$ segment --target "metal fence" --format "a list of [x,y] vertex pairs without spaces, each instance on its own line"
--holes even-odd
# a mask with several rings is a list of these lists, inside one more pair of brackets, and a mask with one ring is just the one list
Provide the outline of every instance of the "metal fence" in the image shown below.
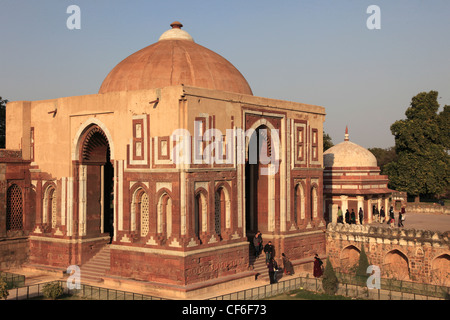
[[81,289],[68,289],[66,281],[57,280],[49,282],[26,286],[19,287],[9,290],[9,295],[7,300],[23,300],[38,299],[44,296],[43,291],[44,286],[50,283],[58,283],[62,286],[64,294],[73,298],[71,299],[90,300],[165,300],[165,299],[158,297],[113,289],[105,288],[84,284],[81,284]]
[[[424,296],[431,298],[450,299],[450,287],[416,282],[384,278],[380,278],[380,292],[390,292],[391,297],[408,297],[407,299]],[[351,274],[337,272],[336,274],[339,281],[342,284],[352,285],[361,287],[367,290],[372,291],[358,283],[356,277]]]
[[[384,279],[384,285],[382,280],[381,289],[372,289],[354,284],[348,283],[339,283],[336,295],[340,295],[357,299],[372,300],[435,300],[450,299],[450,287],[445,287],[404,282],[399,286],[391,286],[390,280]],[[301,289],[316,292],[323,292],[322,282],[322,278],[298,277],[278,282],[274,284],[270,284],[227,294],[214,297],[209,300],[260,300]]]
[[[381,284],[381,289],[372,289],[351,283],[339,283],[336,294],[357,299],[376,300],[435,300],[450,299],[450,288],[448,287],[393,280],[386,279],[382,279]],[[51,283],[59,283],[63,288],[64,293],[70,296],[74,299],[99,300],[165,300],[164,298],[113,289],[99,287],[85,284],[81,284],[81,289],[68,289],[66,281],[53,281],[33,285],[16,287],[9,290],[9,295],[7,300],[23,300],[38,299],[43,297],[43,289],[46,284]],[[290,279],[281,281],[274,284],[269,284],[214,297],[208,300],[260,300],[301,289],[314,292],[323,292],[322,282],[322,278],[295,277]],[[13,279],[20,279],[16,277]]]
[[0,278],[2,278],[6,281],[7,285],[7,288],[10,289],[18,287],[21,287],[25,285],[25,277],[26,276],[17,274],[6,272],[0,272]]
[[318,292],[322,290],[322,283],[321,279],[301,277],[297,277],[291,279],[282,281],[275,283],[239,291],[227,294],[214,297],[208,300],[259,300],[268,298],[288,292],[299,289],[304,289],[310,291],[314,291]]

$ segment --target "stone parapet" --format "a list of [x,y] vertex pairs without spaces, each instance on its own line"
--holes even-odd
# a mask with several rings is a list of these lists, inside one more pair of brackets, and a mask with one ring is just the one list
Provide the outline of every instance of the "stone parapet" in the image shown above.
[[431,245],[439,247],[449,247],[449,232],[443,233],[436,231],[424,230],[416,229],[408,229],[390,228],[366,225],[342,224],[329,224],[327,227],[327,238],[333,240],[340,240],[357,241],[383,243],[392,243],[404,245],[409,245],[413,243],[415,245]]
[[443,232],[425,230],[390,228],[366,225],[355,225],[329,224],[327,228],[327,255],[334,266],[343,272],[352,273],[358,264],[359,256],[363,246],[369,260],[369,264],[379,266],[382,277],[400,280],[421,282],[449,286],[450,278],[448,271],[450,267],[450,232]]
[[450,215],[450,206],[443,206],[439,204],[435,203],[407,203],[406,210],[407,213],[411,213],[430,214],[445,214]]

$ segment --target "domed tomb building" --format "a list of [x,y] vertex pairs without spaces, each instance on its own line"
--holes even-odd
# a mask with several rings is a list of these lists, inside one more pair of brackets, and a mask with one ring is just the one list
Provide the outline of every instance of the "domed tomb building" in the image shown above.
[[374,155],[368,150],[354,143],[349,140],[348,128],[346,128],[345,137],[344,141],[326,150],[323,155],[324,159],[324,206],[325,211],[324,215],[327,222],[336,224],[338,208],[340,207],[343,213],[345,223],[345,213],[347,209],[356,213],[356,223],[360,224],[359,216],[358,214],[361,207],[364,215],[363,223],[370,223],[374,221],[373,210],[374,206],[379,210],[383,206],[387,215],[389,211],[390,202],[390,198],[393,191],[388,188],[388,177],[384,175],[380,175],[380,169],[377,165],[377,161]]
[[[0,238],[19,233],[29,238],[29,267],[36,266],[65,271],[71,265],[81,266],[81,281],[96,280],[132,286],[137,283],[155,294],[182,297],[208,286],[254,280],[251,240],[256,231],[262,231],[264,243],[271,240],[275,245],[277,260],[283,252],[298,265],[316,253],[325,254],[325,246],[322,191],[323,187],[322,136],[325,111],[323,107],[254,96],[245,78],[231,63],[218,54],[196,43],[178,21],[157,42],[131,55],[114,67],[104,80],[97,94],[59,98],[41,101],[17,101],[8,103],[6,119],[6,149],[1,160],[7,165],[2,194],[6,217],[0,220]],[[82,268],[106,250],[110,255],[107,272],[94,274]],[[21,221],[13,225],[7,221]]]

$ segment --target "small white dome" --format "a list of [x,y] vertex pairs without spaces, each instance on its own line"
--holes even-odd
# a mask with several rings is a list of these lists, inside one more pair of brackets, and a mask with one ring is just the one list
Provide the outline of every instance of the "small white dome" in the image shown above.
[[346,137],[344,141],[336,145],[325,151],[323,155],[324,163],[324,167],[377,167],[377,161],[375,156],[368,150],[348,140],[348,134],[346,131]]
[[180,28],[184,26],[181,23],[176,21],[171,24],[172,29],[168,30],[161,35],[159,39],[159,41],[164,40],[186,40],[190,41],[195,42],[192,37],[189,33]]

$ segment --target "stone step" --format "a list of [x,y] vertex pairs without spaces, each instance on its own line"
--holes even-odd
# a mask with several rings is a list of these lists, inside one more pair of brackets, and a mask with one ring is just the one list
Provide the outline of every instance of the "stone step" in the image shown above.
[[103,281],[102,278],[105,274],[110,268],[110,250],[108,245],[104,246],[96,255],[87,262],[81,266],[81,282],[94,282],[99,283]]

